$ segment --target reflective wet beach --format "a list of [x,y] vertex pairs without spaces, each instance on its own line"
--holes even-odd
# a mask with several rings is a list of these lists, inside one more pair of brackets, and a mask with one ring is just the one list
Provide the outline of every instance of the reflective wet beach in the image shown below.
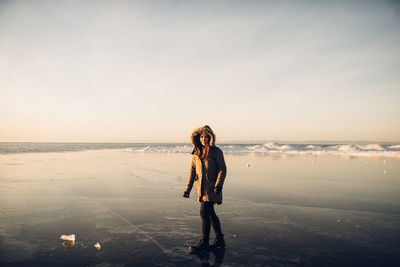
[[[188,246],[197,243],[200,236],[199,206],[193,191],[189,200],[181,197],[186,183],[191,155],[180,153],[143,153],[124,150],[100,150],[75,152],[0,155],[0,265],[102,265],[169,266],[191,266],[212,265],[241,266],[245,265],[260,266],[397,266],[400,261],[400,166],[400,159],[364,157],[359,158],[286,156],[270,156],[262,154],[225,154],[229,174],[224,189],[224,204],[215,208],[220,217],[227,245],[226,251],[214,251],[200,255],[189,255]],[[76,234],[75,244],[64,243],[59,237],[64,234]],[[93,246],[98,242],[102,245],[100,251]]]

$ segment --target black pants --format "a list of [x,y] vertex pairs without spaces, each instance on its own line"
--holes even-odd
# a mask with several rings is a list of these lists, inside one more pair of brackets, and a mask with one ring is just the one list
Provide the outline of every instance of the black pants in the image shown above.
[[222,235],[222,233],[219,219],[215,212],[214,207],[214,202],[203,202],[202,200],[200,210],[200,215],[202,219],[202,239],[207,240],[208,242],[209,239],[211,224],[212,226],[216,236],[221,235]]

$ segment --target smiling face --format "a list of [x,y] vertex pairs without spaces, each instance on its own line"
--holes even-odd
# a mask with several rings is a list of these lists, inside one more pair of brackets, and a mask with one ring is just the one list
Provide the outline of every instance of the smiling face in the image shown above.
[[203,146],[208,146],[210,141],[210,136],[208,134],[204,134],[204,133],[200,135],[200,141]]

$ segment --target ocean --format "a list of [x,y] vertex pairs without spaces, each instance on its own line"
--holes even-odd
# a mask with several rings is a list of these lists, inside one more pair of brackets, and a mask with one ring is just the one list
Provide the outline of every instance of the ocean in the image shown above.
[[[312,143],[308,144],[301,144],[269,142],[268,143],[258,144],[217,144],[225,153],[250,153],[273,154],[304,155],[313,155],[317,156],[322,155],[352,156],[373,157],[391,157],[400,158],[400,144],[396,143],[390,144],[369,143],[353,144],[347,143],[325,144]],[[192,145],[187,143],[82,143],[36,142],[0,142],[0,154],[31,153],[61,152],[76,151],[110,149],[126,149],[138,152],[153,152],[176,153],[190,153],[192,150]]]

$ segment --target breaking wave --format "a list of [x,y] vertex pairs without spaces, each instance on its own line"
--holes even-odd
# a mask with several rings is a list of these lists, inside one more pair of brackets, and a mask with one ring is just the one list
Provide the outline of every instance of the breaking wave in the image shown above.
[[[377,157],[395,157],[400,158],[400,145],[367,144],[358,145],[352,144],[333,144],[329,145],[307,144],[280,144],[276,142],[271,142],[264,144],[254,144],[250,145],[240,144],[236,144],[226,145],[228,144],[217,145],[226,153],[254,153],[277,154],[309,155],[327,155],[350,156]],[[135,147],[131,148],[132,151],[145,152],[185,153],[189,153],[193,150],[191,145],[174,145],[167,144],[163,145],[150,145],[143,147]]]
[[[222,149],[225,153],[253,153],[276,154],[305,155],[327,155],[350,156],[377,157],[391,157],[400,158],[400,144],[344,144],[283,144],[275,142],[269,142],[264,144],[218,144],[218,147]],[[0,154],[27,153],[67,152],[68,151],[99,150],[110,149],[125,149],[129,151],[142,152],[186,153],[192,152],[192,145],[187,143],[101,143],[0,143]]]

